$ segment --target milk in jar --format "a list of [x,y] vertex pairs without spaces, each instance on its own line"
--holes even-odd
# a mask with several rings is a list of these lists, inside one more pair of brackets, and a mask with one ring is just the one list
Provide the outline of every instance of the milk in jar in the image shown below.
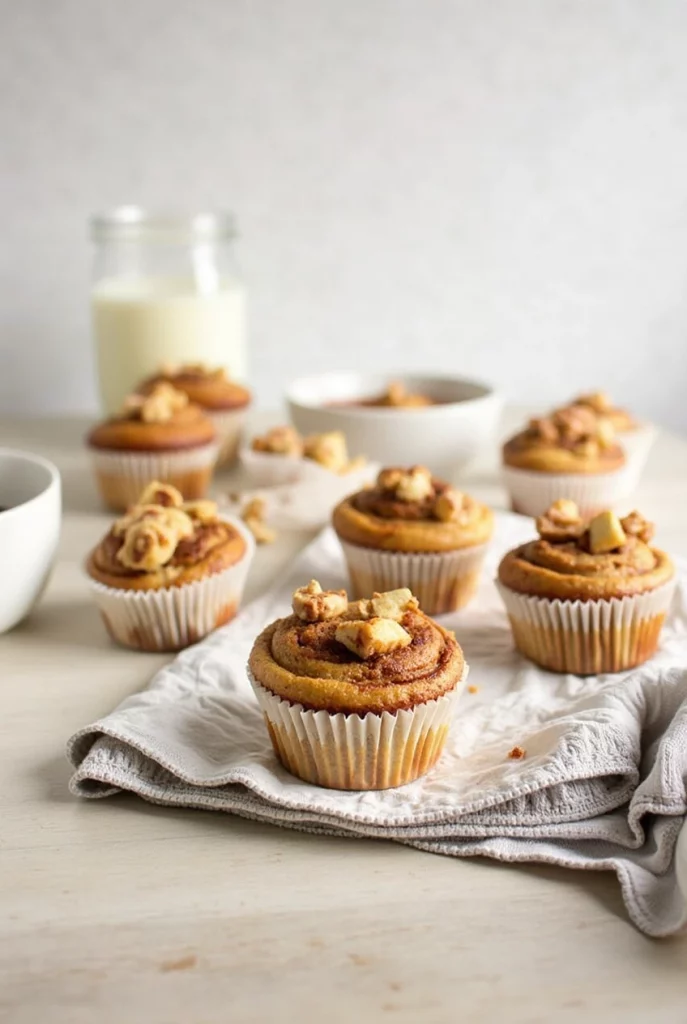
[[95,278],[91,296],[93,328],[100,395],[104,411],[111,415],[121,409],[124,399],[142,380],[158,371],[165,364],[202,363],[210,367],[224,367],[233,379],[246,380],[245,290],[237,274],[233,256],[234,224],[228,215],[199,215],[187,218],[146,214],[136,208],[125,208],[93,220],[93,236],[96,243]]

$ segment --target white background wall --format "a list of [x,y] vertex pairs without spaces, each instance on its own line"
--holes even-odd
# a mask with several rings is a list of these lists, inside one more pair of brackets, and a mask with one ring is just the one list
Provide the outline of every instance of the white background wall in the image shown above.
[[4,153],[0,169],[0,412],[85,411],[96,408],[87,305],[89,258],[85,221],[93,209],[123,202],[234,207],[242,227],[241,259],[250,290],[253,377],[262,405],[276,405],[285,379],[306,369],[432,367],[493,379],[514,399],[550,403],[580,388],[603,386],[642,413],[687,430],[687,2],[673,0],[24,0],[0,0],[0,144]]

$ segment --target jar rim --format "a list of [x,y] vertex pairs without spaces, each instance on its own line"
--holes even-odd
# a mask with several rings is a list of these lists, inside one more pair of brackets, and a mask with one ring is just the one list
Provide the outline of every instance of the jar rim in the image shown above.
[[235,238],[237,233],[235,216],[228,209],[211,212],[187,213],[177,211],[151,210],[133,205],[125,205],[93,215],[90,220],[91,237],[93,241],[137,239],[143,237],[168,241],[204,241]]

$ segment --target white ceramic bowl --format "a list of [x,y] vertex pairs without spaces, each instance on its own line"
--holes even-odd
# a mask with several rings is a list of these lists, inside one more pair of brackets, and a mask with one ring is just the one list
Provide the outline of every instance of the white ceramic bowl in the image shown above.
[[39,598],[47,582],[54,560],[59,539],[61,516],[61,489],[60,476],[56,467],[46,460],[38,456],[14,450],[0,448],[0,510],[0,605],[0,633],[4,633],[20,622],[31,610]]
[[[345,433],[351,457],[361,454],[386,466],[425,464],[436,474],[450,480],[493,439],[502,403],[500,396],[487,385],[457,377],[412,375],[374,375],[351,373],[328,373],[294,380],[287,392],[287,400],[293,424],[304,434],[341,430]],[[391,380],[400,380],[410,391],[428,395],[441,404],[413,409],[368,407],[342,404],[384,393]]]

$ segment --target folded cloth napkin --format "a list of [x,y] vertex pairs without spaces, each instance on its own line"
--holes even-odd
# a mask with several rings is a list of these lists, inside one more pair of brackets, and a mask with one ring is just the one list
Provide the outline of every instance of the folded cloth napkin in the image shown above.
[[[630,918],[646,933],[659,936],[674,932],[687,922],[687,829],[678,840],[687,809],[687,567],[680,565],[678,586],[659,654],[647,665],[623,675],[584,678],[548,673],[523,660],[513,649],[508,623],[492,581],[500,555],[531,535],[531,524],[519,516],[501,514],[482,586],[472,607],[441,620],[455,630],[471,667],[471,691],[463,693],[445,753],[430,775],[402,788],[378,792],[338,792],[312,786],[286,773],[274,756],[263,721],[246,676],[245,663],[254,637],[266,623],[289,612],[291,591],[314,576],[328,587],[346,586],[343,559],[334,534],[327,529],[298,558],[281,581],[230,624],[182,654],[155,676],[147,689],[126,699],[115,711],[72,736],[67,752],[76,770],[70,784],[73,794],[96,799],[128,790],[153,803],[218,810],[313,833],[390,839],[431,852],[463,857],[482,855],[505,861],[545,862],[579,868],[616,870]],[[507,756],[516,744],[526,751],[517,761]]]

